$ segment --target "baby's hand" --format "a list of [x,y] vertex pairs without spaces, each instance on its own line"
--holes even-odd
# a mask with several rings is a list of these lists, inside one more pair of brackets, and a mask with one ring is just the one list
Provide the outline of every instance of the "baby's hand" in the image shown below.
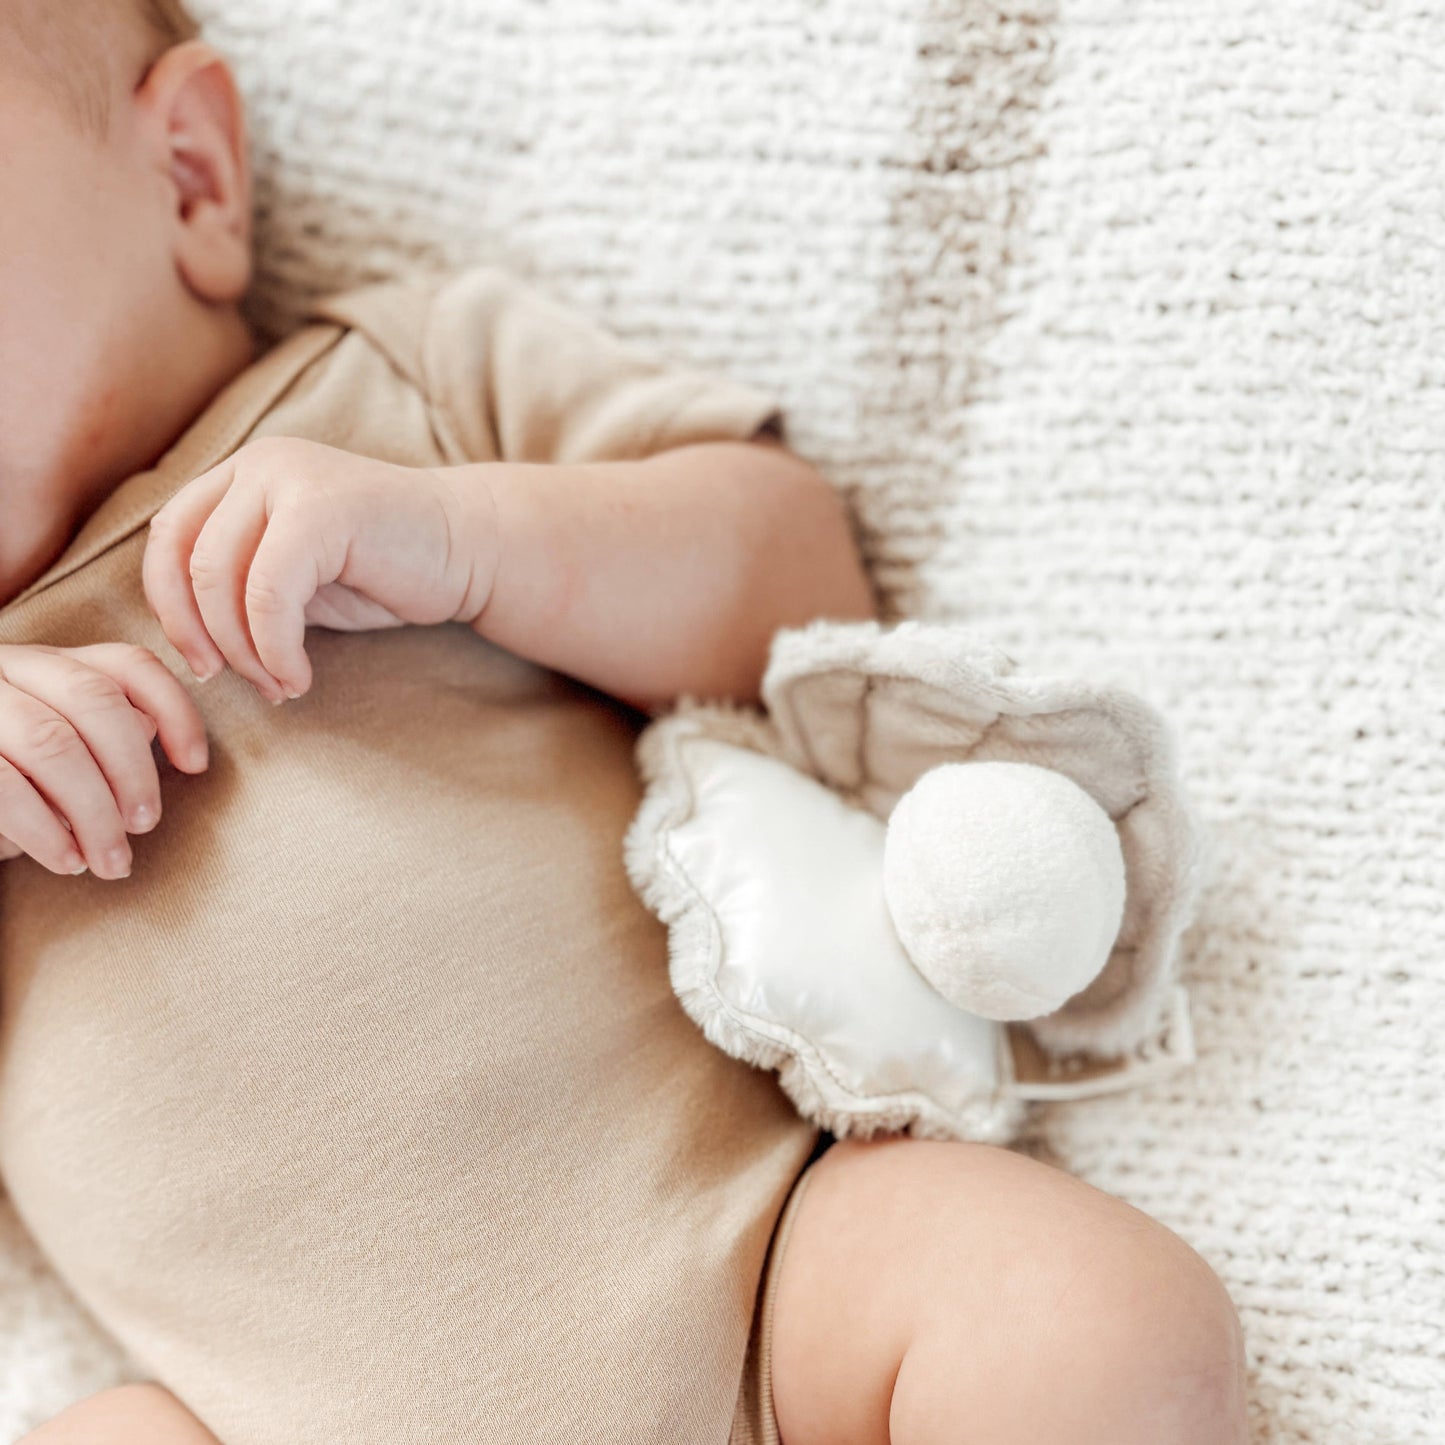
[[159,821],[161,808],[158,768],[150,745],[157,735],[170,761],[184,773],[202,773],[209,764],[204,725],[189,695],[159,659],[142,648],[116,644],[66,649],[35,646],[0,646],[0,860],[27,855],[56,874],[71,875],[89,871],[108,881],[128,876],[133,856],[126,835],[150,832]]
[[228,664],[274,704],[306,694],[313,679],[303,640],[308,623],[349,631],[475,619],[486,605],[496,568],[495,513],[490,494],[471,468],[464,483],[452,472],[399,467],[307,441],[277,437],[254,442],[182,489],[154,518],[143,570],[147,597],[164,631],[199,679],[208,680]]

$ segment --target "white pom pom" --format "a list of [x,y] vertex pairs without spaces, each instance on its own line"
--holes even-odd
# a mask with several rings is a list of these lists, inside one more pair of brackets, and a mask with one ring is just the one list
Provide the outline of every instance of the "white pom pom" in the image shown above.
[[884,893],[896,931],[915,966],[939,993],[963,1010],[991,1020],[1024,1020],[1050,1014],[1091,982],[1106,965],[1122,921],[1127,883],[1118,831],[1105,811],[1079,786],[1060,773],[1026,764],[980,762],[951,764],[929,771],[899,802],[889,821],[884,856]]

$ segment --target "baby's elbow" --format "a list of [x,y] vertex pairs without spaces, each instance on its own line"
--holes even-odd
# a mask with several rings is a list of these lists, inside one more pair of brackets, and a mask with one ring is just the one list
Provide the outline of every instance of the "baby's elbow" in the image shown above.
[[769,521],[775,546],[766,549],[779,573],[781,609],[785,615],[778,626],[798,626],[815,620],[852,621],[877,620],[879,607],[848,508],[841,494],[813,465],[778,445],[770,446],[776,467]]

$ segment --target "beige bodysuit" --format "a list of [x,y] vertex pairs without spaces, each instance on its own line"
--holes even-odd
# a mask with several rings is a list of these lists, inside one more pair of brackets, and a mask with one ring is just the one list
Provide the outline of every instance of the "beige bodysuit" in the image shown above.
[[339,299],[225,390],[156,469],[124,483],[45,577],[0,612],[0,643],[135,642],[156,650],[192,686],[211,734],[212,769],[198,780],[163,771],[164,819],[122,884],[54,877],[25,860],[0,867],[0,1165],[16,1204],[49,1257],[100,1321],[228,1445],[527,1442],[531,1445],[684,1445],[773,1439],[758,1289],[774,1224],[817,1139],[773,1082],[708,1045],[671,994],[664,932],[628,888],[620,844],[640,798],[632,754],[637,719],[621,706],[450,626],[347,636],[313,629],[314,693],[275,711],[232,674],[195,687],[146,608],[139,580],[148,519],[181,485],[253,437],[293,434],[407,465],[625,460],[696,441],[752,437],[774,414],[754,392],[691,373],[660,370],[504,275],[481,271],[433,288],[383,287]]

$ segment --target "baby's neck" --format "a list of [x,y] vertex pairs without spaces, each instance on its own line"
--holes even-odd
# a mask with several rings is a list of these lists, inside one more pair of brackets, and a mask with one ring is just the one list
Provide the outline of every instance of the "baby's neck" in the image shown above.
[[78,443],[72,460],[58,477],[37,479],[31,488],[5,500],[6,515],[0,529],[0,606],[6,605],[39,578],[56,562],[90,516],[130,477],[153,467],[205,410],[212,400],[256,358],[257,342],[238,312],[215,328],[203,355],[187,357],[187,365],[176,372],[173,386],[146,394],[135,415],[111,422],[107,433],[126,437],[126,444],[104,459],[91,456]]

